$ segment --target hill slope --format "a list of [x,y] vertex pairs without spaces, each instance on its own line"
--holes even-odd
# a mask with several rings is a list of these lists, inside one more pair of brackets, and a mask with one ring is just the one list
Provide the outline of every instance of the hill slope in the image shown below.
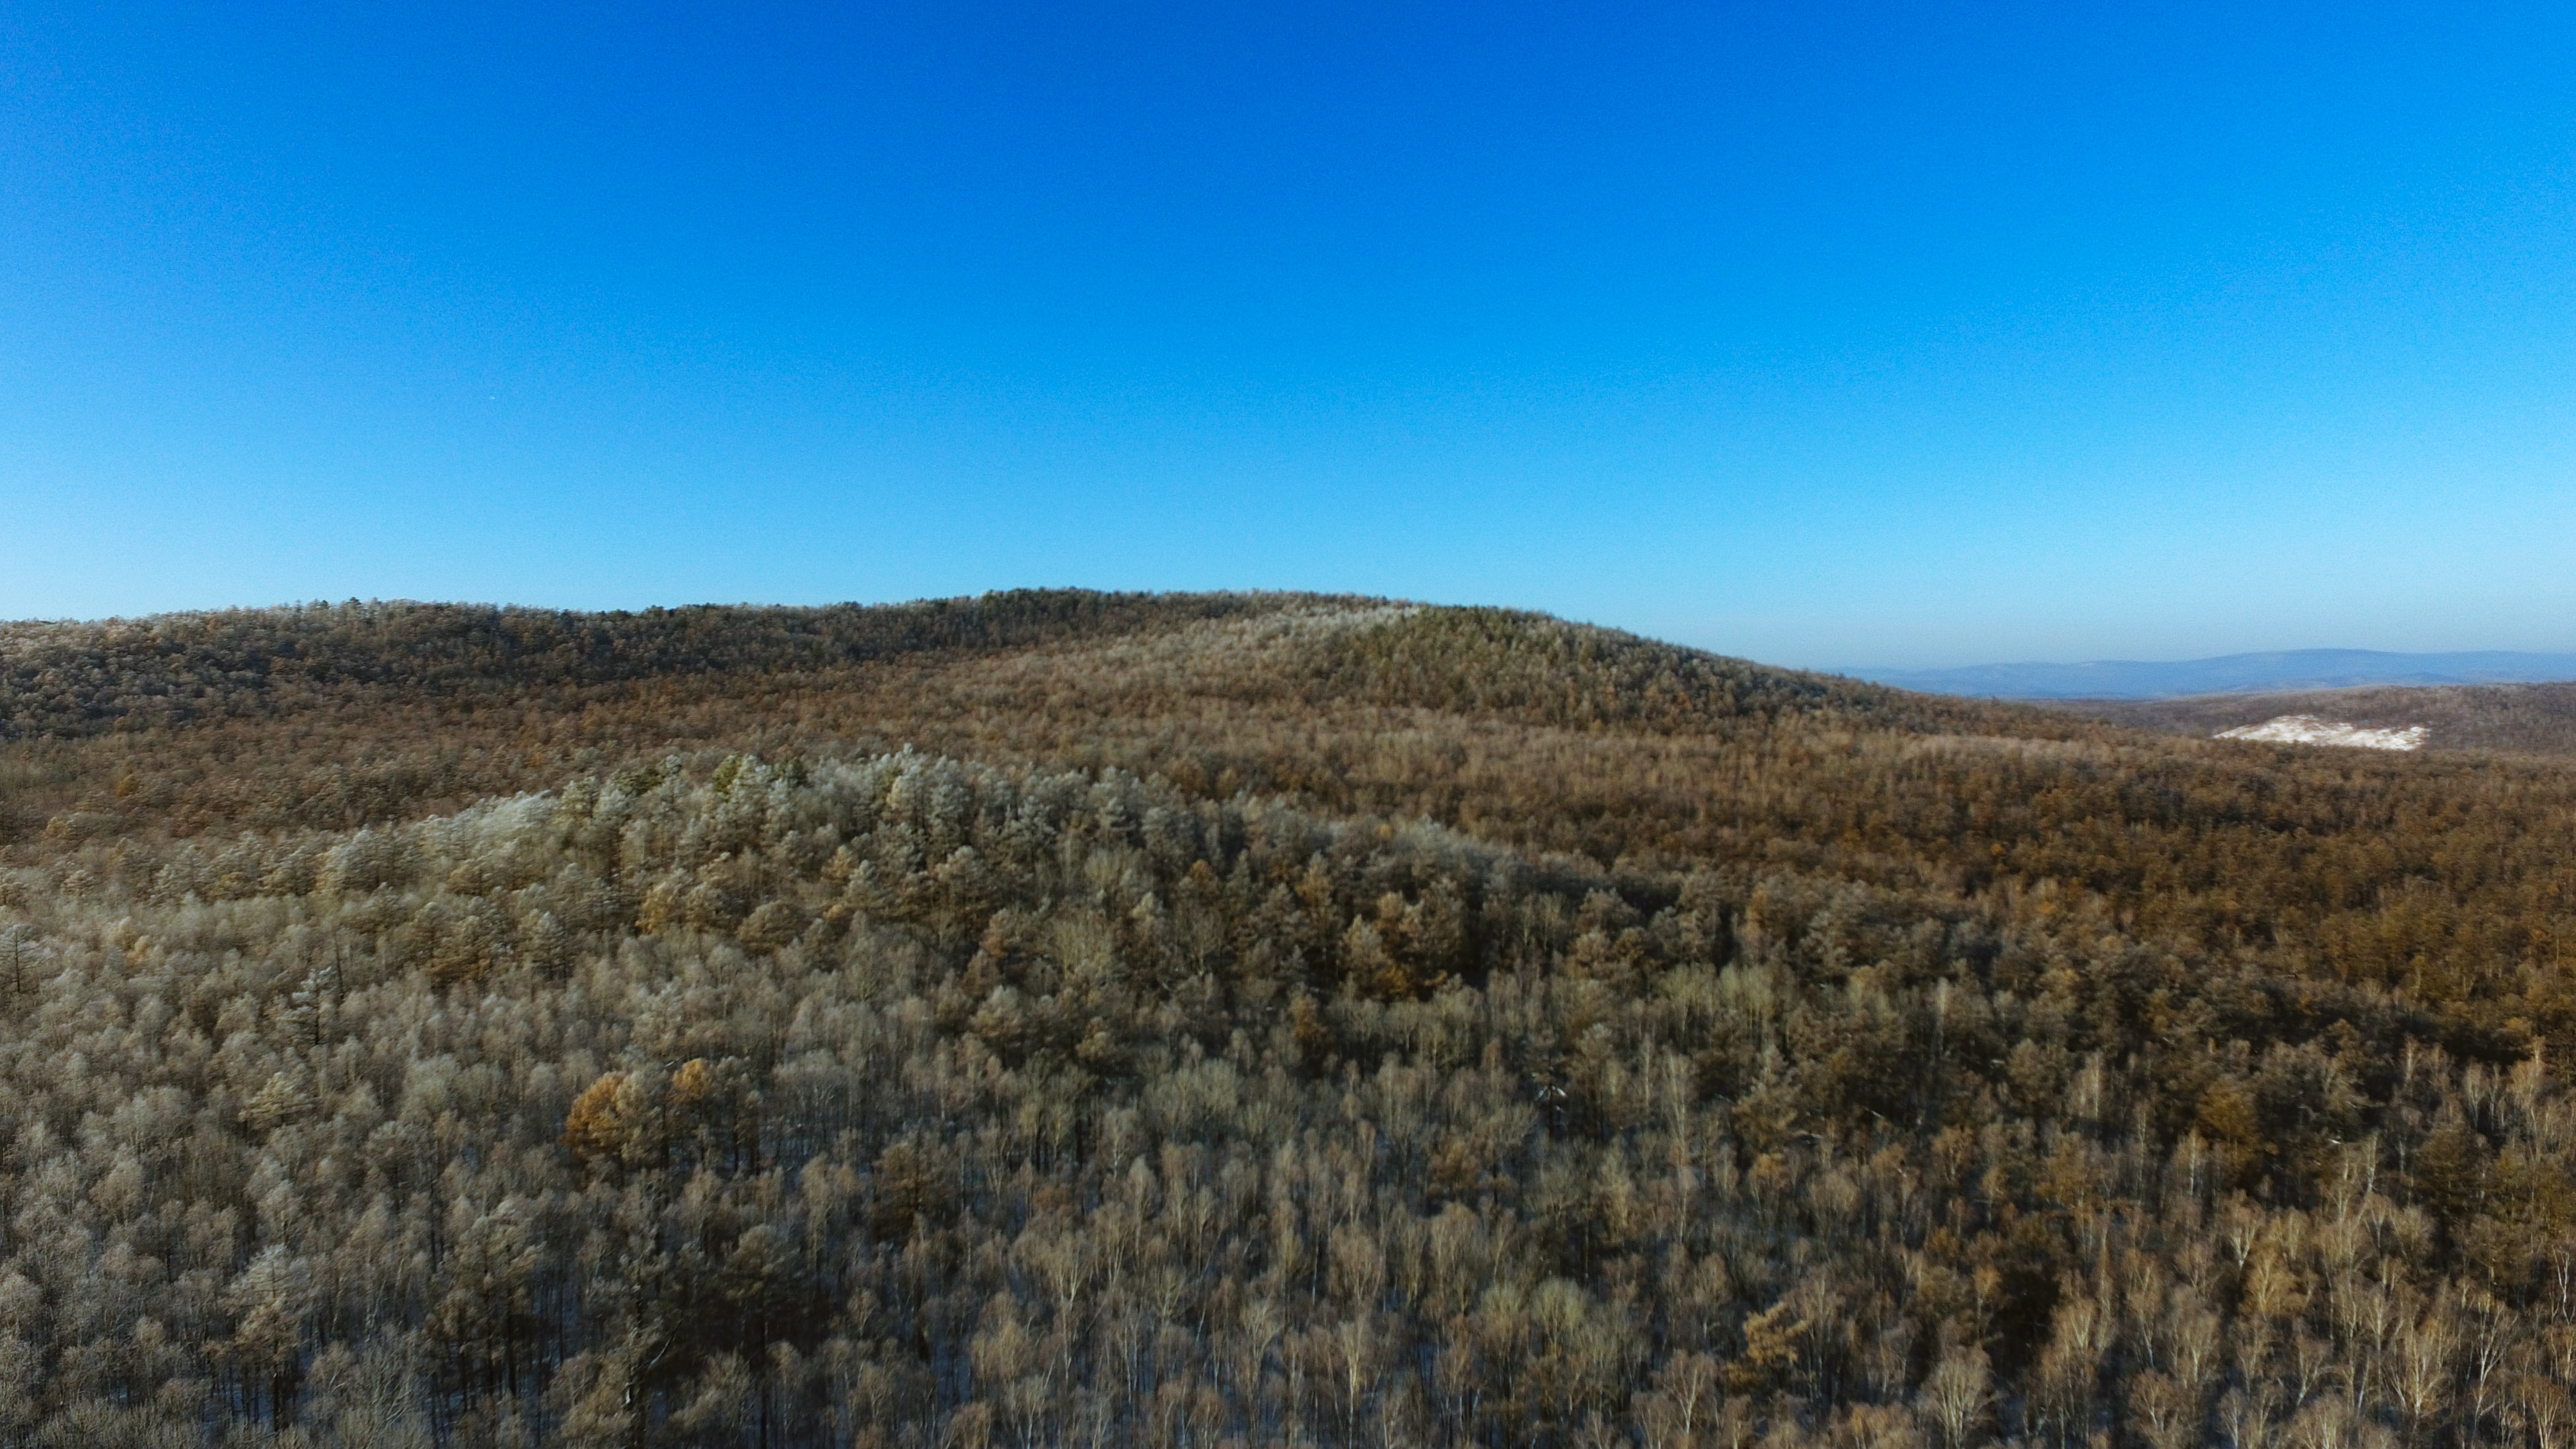
[[2056,714],[1796,675],[1523,614],[1286,596],[1132,599],[1049,593],[880,610],[566,616],[405,606],[22,629],[1,649],[0,1088],[14,1131],[0,1151],[0,1437],[56,1443],[840,1444],[1253,1443],[1968,1445],[1985,1441],[2500,1442],[2559,1422],[2576,1356],[2576,1106],[2554,1064],[2576,1052],[2576,777],[2544,760],[2345,754],[2167,739]]

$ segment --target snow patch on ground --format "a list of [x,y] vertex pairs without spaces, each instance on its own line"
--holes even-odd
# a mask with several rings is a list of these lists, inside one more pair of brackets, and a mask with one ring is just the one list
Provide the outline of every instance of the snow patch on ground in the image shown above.
[[2421,748],[2429,735],[2429,726],[2419,725],[2402,728],[2372,728],[2326,720],[2315,716],[2294,714],[2276,717],[2261,724],[2243,726],[2219,732],[2217,738],[2409,751]]

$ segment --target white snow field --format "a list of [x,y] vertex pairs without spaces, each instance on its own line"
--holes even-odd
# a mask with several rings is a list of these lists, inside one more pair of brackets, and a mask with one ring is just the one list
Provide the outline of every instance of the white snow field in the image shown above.
[[2418,725],[2401,728],[2372,728],[2295,714],[2276,717],[2263,723],[2220,731],[2216,738],[2411,751],[2420,748],[2429,736],[2429,726]]

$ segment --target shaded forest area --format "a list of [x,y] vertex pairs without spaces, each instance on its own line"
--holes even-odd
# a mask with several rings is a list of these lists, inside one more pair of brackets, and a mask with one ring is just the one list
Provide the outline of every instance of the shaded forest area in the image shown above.
[[12,631],[0,649],[0,1441],[68,1445],[1593,1445],[1951,1449],[1995,1443],[2320,1449],[2568,1443],[2576,1431],[2576,1109],[2560,1064],[2576,1059],[2576,789],[2552,762],[2167,740],[2068,717],[1785,673],[1528,615],[1299,597],[1030,594],[882,610],[702,610],[615,617],[368,604]]

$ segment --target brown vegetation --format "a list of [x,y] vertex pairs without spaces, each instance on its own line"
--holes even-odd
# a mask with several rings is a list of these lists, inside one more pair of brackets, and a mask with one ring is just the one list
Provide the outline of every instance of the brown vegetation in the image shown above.
[[72,1444],[1433,1444],[2330,1446],[2563,1442],[2576,1427],[2576,1106],[2555,1063],[2576,1059],[2576,781],[2546,763],[2161,741],[2057,716],[1780,673],[1524,615],[1268,596],[1172,600],[1029,594],[912,609],[571,616],[370,606],[20,630],[0,644],[0,1103],[0,1440]]
[[2129,727],[2205,737],[2286,715],[2302,714],[2375,728],[2427,727],[2426,749],[2473,750],[2561,757],[2576,756],[2576,683],[2488,685],[2384,686],[2258,694],[2220,694],[2169,699],[2039,701],[2040,707]]

